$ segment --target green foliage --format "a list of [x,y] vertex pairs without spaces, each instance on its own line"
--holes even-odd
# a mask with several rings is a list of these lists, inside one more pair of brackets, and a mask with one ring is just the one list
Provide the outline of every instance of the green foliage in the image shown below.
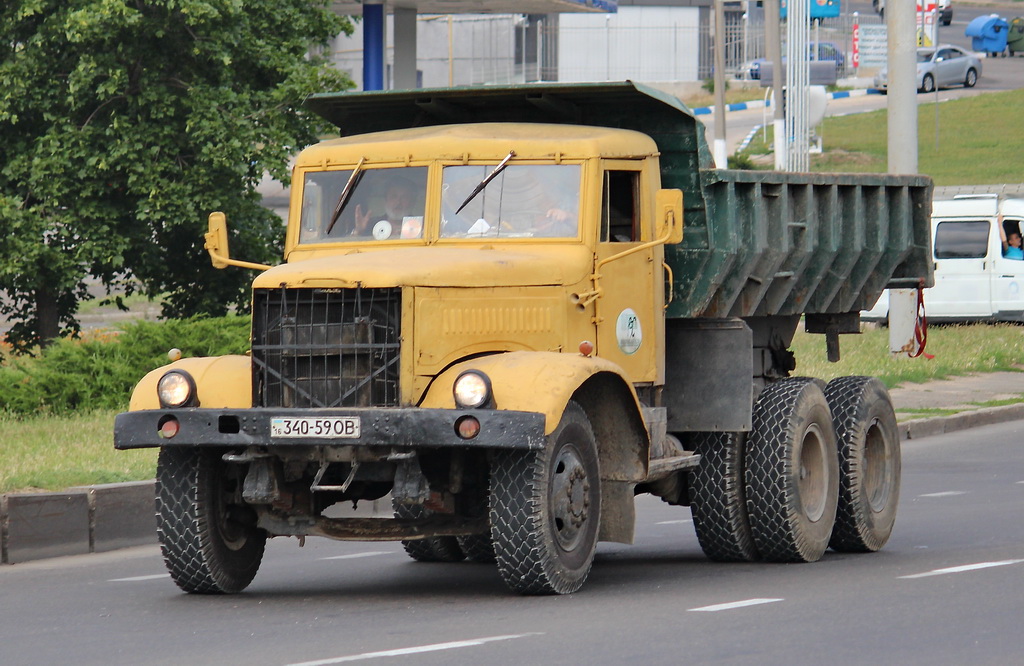
[[0,411],[13,415],[31,415],[41,412],[59,414],[80,410],[126,409],[132,388],[149,371],[168,363],[167,352],[174,347],[180,349],[185,357],[244,353],[248,349],[250,321],[248,317],[232,315],[219,318],[196,318],[158,323],[141,321],[127,325],[122,333],[93,335],[81,340],[62,339],[49,346],[36,357],[15,359],[0,368]]
[[351,32],[351,22],[328,11],[325,0],[282,0],[271,3],[252,0],[151,0],[134,4],[121,0],[10,0],[0,4],[0,221],[0,313],[16,322],[7,335],[16,350],[24,351],[57,334],[77,331],[77,303],[88,297],[84,280],[91,276],[107,287],[130,295],[139,283],[148,295],[164,294],[164,315],[220,314],[247,306],[250,275],[244,271],[216,272],[204,254],[202,236],[209,211],[224,210],[231,222],[233,251],[251,261],[270,262],[280,255],[281,221],[261,206],[255,187],[265,172],[287,183],[288,157],[328,128],[299,107],[311,92],[350,87],[350,79],[308,51],[343,32]]
[[[704,80],[701,87],[707,92],[711,94],[715,93],[715,79],[712,77]],[[725,91],[729,91],[729,81],[725,79],[724,83],[724,87]]]

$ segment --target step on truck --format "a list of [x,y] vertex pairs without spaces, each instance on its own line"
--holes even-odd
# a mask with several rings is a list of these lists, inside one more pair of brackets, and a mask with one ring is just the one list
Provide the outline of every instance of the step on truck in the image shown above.
[[[315,95],[307,106],[336,125],[342,136],[304,149],[295,161],[283,264],[261,267],[230,258],[224,215],[212,213],[205,244],[216,266],[240,265],[261,270],[252,283],[251,353],[213,358],[183,358],[144,376],[115,425],[116,448],[159,447],[156,511],[163,557],[176,585],[190,593],[234,593],[251,584],[271,536],[400,541],[415,561],[492,561],[509,589],[522,594],[569,594],[583,586],[599,541],[633,542],[636,494],[652,493],[672,505],[689,506],[701,548],[714,561],[815,561],[826,551],[875,551],[887,541],[894,523],[900,484],[900,446],[891,400],[876,378],[846,377],[829,382],[793,375],[799,366],[789,348],[798,325],[824,336],[823,351],[837,358],[840,334],[859,332],[859,312],[871,306],[884,288],[930,286],[930,180],[923,176],[806,174],[715,169],[700,124],[678,99],[630,82],[620,84],[540,85]],[[357,517],[349,507],[384,498],[394,515]]]

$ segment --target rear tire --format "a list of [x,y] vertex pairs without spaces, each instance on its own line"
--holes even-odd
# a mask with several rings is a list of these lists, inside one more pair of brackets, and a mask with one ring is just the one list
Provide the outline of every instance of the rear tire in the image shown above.
[[840,477],[839,499],[835,526],[829,545],[835,550],[845,552],[874,552],[883,547],[891,535],[898,505],[901,470],[900,442],[895,414],[887,390],[880,380],[869,377],[843,377],[831,381],[826,388],[825,395],[831,409],[838,442]]
[[789,378],[767,386],[755,404],[750,441],[746,451],[746,477],[748,513],[755,546],[763,559],[778,562],[809,562],[819,560],[828,546],[835,518],[838,499],[838,462],[831,413],[819,384],[809,378]]
[[967,71],[964,83],[965,88],[970,88],[975,86],[977,82],[977,71],[973,68],[971,68]]
[[496,560],[494,546],[489,533],[479,534],[462,536],[458,537],[458,543],[461,549],[465,554],[466,559],[472,562],[483,563],[494,563]]
[[600,520],[601,488],[596,440],[585,412],[575,401],[569,401],[557,428],[547,439],[546,447],[540,451],[498,451],[493,460],[490,494],[490,518],[493,542],[499,571],[508,586],[515,592],[532,595],[573,593],[583,585],[591,568],[597,543]]
[[725,562],[744,562],[758,560],[758,555],[750,528],[746,500],[744,473],[744,452],[746,441],[746,433],[712,432],[698,432],[691,438],[696,452],[702,456],[699,465],[690,475],[691,511],[695,530],[703,552],[709,559]]
[[[457,537],[449,536],[442,536],[405,540],[401,542],[407,554],[414,560],[422,562],[458,562],[464,559],[465,555],[461,549]],[[407,505],[394,502],[393,509],[396,517],[400,519],[420,519],[429,514],[428,510],[418,505]]]
[[267,537],[264,531],[256,527],[256,515],[241,499],[241,487],[244,476],[242,466],[223,463],[222,451],[174,447],[161,449],[158,457],[156,487],[156,504],[159,540],[166,567],[176,585],[185,592],[203,594],[238,593],[249,585],[258,571],[264,552]]

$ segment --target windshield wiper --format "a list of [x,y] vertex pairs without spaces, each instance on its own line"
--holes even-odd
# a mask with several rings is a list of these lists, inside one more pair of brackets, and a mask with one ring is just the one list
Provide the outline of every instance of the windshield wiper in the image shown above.
[[514,149],[496,166],[494,170],[483,179],[459,207],[456,211],[456,215],[460,213],[463,208],[468,204],[506,167],[511,158],[515,156]]
[[326,235],[330,234],[348,202],[354,189],[362,175],[361,168],[365,161],[365,157],[361,157],[359,161],[353,170],[340,196],[333,212],[325,234]]

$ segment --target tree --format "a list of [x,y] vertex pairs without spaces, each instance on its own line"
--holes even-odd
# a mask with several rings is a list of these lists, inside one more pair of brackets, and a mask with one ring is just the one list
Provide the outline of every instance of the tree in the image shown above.
[[352,29],[351,22],[330,12],[323,0],[7,0],[0,5],[0,313],[15,322],[7,337],[18,351],[78,329],[76,314],[90,276],[111,291],[165,297],[164,315],[222,314],[232,306],[247,307],[249,274],[245,270],[215,271],[204,254],[202,236],[209,211],[225,210],[231,223],[233,254],[265,263],[280,256],[281,222],[261,205],[255,187],[265,172],[287,184],[289,156],[328,129],[321,121],[300,111],[301,101],[313,92],[351,87],[350,79],[310,53],[310,48]]

